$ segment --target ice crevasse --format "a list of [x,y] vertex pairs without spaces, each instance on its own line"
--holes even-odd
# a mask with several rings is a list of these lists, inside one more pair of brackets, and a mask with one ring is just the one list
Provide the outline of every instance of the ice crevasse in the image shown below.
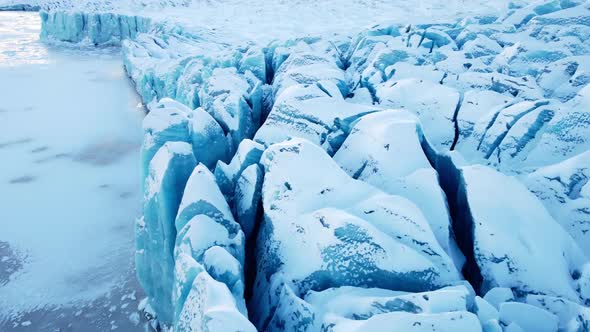
[[513,5],[505,16],[468,17],[452,23],[401,26],[394,23],[378,24],[349,37],[302,37],[262,44],[252,41],[222,42],[221,34],[124,14],[53,11],[43,13],[43,37],[76,43],[121,44],[125,69],[150,111],[145,118],[141,161],[145,211],[136,224],[136,261],[138,276],[159,325],[182,331],[388,331],[392,325],[404,331],[588,331],[590,324],[589,203],[590,57],[590,1],[545,1],[525,6]]

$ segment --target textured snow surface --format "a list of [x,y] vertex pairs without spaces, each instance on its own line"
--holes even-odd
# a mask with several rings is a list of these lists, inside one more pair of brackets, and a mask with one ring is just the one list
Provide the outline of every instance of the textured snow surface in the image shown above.
[[145,118],[141,162],[145,216],[136,223],[138,277],[148,296],[146,306],[156,312],[153,323],[183,331],[389,331],[393,326],[402,331],[588,331],[590,324],[589,202],[590,96],[590,1],[552,1],[523,2],[388,2],[384,1],[316,2],[210,1],[47,4],[42,14],[44,39],[95,45],[121,44],[124,67],[150,112]]
[[18,3],[29,3],[37,5],[46,10],[62,10],[92,14],[97,13],[115,13],[133,16],[140,14],[158,21],[166,21],[172,24],[180,24],[201,30],[207,33],[220,33],[234,40],[259,40],[268,42],[275,38],[280,38],[321,34],[327,36],[335,32],[348,34],[357,33],[360,28],[386,20],[393,20],[400,23],[454,22],[459,17],[478,15],[500,15],[508,10],[510,0],[498,0],[493,2],[453,0],[445,1],[432,0],[416,2],[377,0],[358,0],[342,2],[337,0],[317,1],[307,0],[285,1],[275,1],[255,0],[246,2],[238,0],[93,0],[0,0],[0,6]]

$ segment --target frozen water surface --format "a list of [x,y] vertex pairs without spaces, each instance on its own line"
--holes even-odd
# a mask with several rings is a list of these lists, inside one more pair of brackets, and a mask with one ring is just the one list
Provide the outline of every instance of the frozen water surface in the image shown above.
[[139,192],[139,151],[143,110],[123,70],[118,49],[87,49],[48,46],[39,41],[40,19],[38,13],[0,12],[0,331],[104,331],[114,329],[129,331],[140,329],[137,304],[141,297],[133,266],[134,239],[133,224],[140,212],[141,198]]

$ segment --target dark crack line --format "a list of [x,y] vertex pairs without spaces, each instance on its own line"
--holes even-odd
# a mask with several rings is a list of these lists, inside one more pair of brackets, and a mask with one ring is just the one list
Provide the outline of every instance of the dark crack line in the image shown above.
[[454,138],[451,146],[450,149],[452,151],[454,150],[459,138],[460,134],[459,126],[458,121],[458,115],[464,99],[464,93],[460,91],[460,94],[458,102],[455,109],[453,117],[454,131]]

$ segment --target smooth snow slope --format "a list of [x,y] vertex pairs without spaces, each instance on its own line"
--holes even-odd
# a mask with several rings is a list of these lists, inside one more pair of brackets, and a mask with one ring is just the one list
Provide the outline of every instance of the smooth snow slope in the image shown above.
[[137,290],[133,265],[133,221],[139,213],[140,203],[139,187],[138,150],[141,139],[140,127],[143,111],[137,108],[138,100],[125,77],[118,50],[86,51],[49,47],[38,42],[40,20],[37,13],[6,13],[0,13],[0,325],[0,331],[17,330],[52,331],[57,327],[88,331],[105,331],[116,325],[128,329],[135,326],[127,317],[136,310],[140,294],[129,296]]

